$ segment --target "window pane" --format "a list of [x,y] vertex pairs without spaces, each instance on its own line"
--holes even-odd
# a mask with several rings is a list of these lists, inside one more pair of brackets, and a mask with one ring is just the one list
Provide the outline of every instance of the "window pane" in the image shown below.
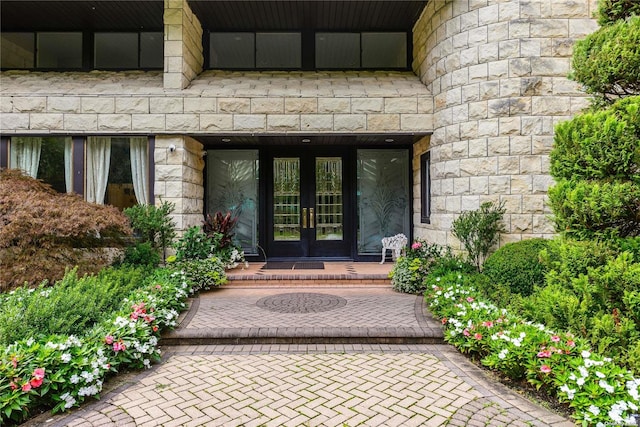
[[301,171],[299,158],[273,158],[273,239],[277,241],[299,241],[301,236],[300,223],[300,207],[301,203],[300,182]]
[[145,32],[140,34],[140,68],[163,68],[163,34],[160,32]]
[[411,200],[409,190],[409,159],[408,150],[364,150],[358,150],[357,158],[358,170],[358,199],[358,254],[379,254],[382,248],[381,241],[382,237],[392,236],[401,232],[410,237],[410,204]]
[[254,68],[255,66],[254,58],[255,46],[253,33],[210,33],[210,68],[222,68],[226,69],[233,68],[239,69]]
[[258,191],[259,187],[258,150],[209,150],[206,158],[207,166],[207,184],[206,207],[208,213],[214,214],[219,211],[225,213],[230,211],[233,217],[239,217],[234,229],[235,235],[234,239],[239,243],[246,254],[258,254]]
[[316,157],[316,179],[315,192],[316,196],[315,205],[316,209],[315,218],[315,224],[316,240],[343,240],[343,199],[342,188],[343,184],[342,167],[342,158],[338,157]]
[[95,38],[94,67],[98,69],[103,68],[130,69],[134,69],[138,68],[138,33],[96,33]]
[[427,152],[421,155],[421,223],[430,223],[431,201],[431,187],[430,164],[430,152]]
[[300,33],[256,33],[256,68],[273,68],[280,69],[301,68],[301,37]]
[[12,68],[17,69],[34,68],[34,33],[2,33],[0,36],[0,67],[5,69]]
[[316,33],[316,41],[315,45],[316,51],[316,68],[336,68],[340,69],[351,68],[360,68],[360,33]]
[[[58,192],[63,193],[67,191],[65,176],[65,162],[71,163],[70,152],[70,146],[71,138],[43,138],[42,143],[37,178],[49,184]],[[65,146],[69,151],[65,157]]]
[[406,33],[362,33],[362,68],[407,68]]
[[135,205],[137,201],[135,195],[132,179],[129,138],[111,138],[111,153],[105,203],[115,206],[121,210]]
[[42,68],[82,68],[82,33],[60,32],[46,32],[37,34],[37,67]]

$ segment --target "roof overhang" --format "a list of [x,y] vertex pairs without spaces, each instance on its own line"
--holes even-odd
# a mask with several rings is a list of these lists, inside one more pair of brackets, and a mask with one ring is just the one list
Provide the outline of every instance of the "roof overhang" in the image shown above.
[[[398,0],[394,1],[334,0],[187,0],[206,31],[301,31],[305,30],[334,31],[410,31],[428,1]],[[62,0],[1,0],[0,5],[0,25],[3,32],[16,31],[78,31],[82,30],[101,31],[163,31],[163,0]]]

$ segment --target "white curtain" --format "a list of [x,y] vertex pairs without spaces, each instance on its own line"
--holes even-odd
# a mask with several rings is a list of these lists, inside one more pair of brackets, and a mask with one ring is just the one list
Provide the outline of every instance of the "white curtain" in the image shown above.
[[135,194],[138,204],[145,205],[149,203],[149,199],[148,156],[148,138],[140,137],[138,138],[130,138],[130,149],[131,171],[133,185]]
[[65,138],[64,155],[64,160],[65,180],[67,194],[73,192],[73,183],[72,160],[72,154],[73,142],[71,138]]
[[10,167],[16,169],[20,169],[33,178],[37,178],[38,169],[40,158],[42,138],[38,137],[15,137],[11,139],[10,152]]
[[93,203],[104,204],[104,199],[107,186],[111,153],[111,137],[88,137],[86,147],[86,200]]

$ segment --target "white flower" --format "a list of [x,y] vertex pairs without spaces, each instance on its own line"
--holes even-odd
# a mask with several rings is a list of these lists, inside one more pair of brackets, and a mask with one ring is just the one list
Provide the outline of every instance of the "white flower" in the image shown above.
[[562,386],[561,385],[560,390],[567,394],[567,398],[571,400],[573,400],[574,399],[576,390],[574,389],[569,388],[566,384]]
[[606,375],[598,371],[596,371],[595,374],[597,377],[601,379],[606,378]]
[[61,360],[63,363],[67,363],[71,361],[72,357],[73,356],[69,353],[63,353],[61,356]]
[[147,369],[151,367],[151,365],[149,359],[144,359],[143,362],[143,364]]
[[585,350],[584,349],[581,353],[582,357],[586,359],[590,357],[591,355],[591,353],[589,351]]
[[80,381],[80,377],[77,375],[75,374],[71,376],[69,381],[70,381],[71,384],[76,384]]
[[505,359],[507,354],[508,354],[508,349],[503,349],[498,355],[499,359]]
[[580,371],[581,376],[587,378],[589,374],[587,368],[583,366],[581,366],[577,369]]
[[583,386],[585,383],[585,377],[581,377],[577,379],[576,384],[579,386]]
[[600,380],[598,384],[599,384],[599,386],[606,390],[609,393],[613,393],[614,391],[614,387],[610,385],[605,381],[604,380]]
[[597,416],[600,414],[600,410],[597,406],[593,405],[590,405],[588,409],[588,411],[592,413],[593,415]]

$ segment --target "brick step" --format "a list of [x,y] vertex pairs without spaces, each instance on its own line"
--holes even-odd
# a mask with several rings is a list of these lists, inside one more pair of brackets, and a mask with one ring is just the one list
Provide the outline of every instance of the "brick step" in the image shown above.
[[232,278],[223,286],[233,288],[269,288],[286,287],[290,288],[331,287],[391,287],[391,281],[387,278],[358,279],[330,278],[310,278],[299,279],[288,276],[274,277],[261,277],[259,276],[252,279],[246,279]]
[[443,334],[441,330],[400,327],[370,328],[356,327],[334,327],[324,328],[287,327],[283,328],[219,328],[179,329],[163,334],[160,345],[174,346],[181,345],[233,345],[266,344],[392,344],[396,345],[407,344],[444,344]]

